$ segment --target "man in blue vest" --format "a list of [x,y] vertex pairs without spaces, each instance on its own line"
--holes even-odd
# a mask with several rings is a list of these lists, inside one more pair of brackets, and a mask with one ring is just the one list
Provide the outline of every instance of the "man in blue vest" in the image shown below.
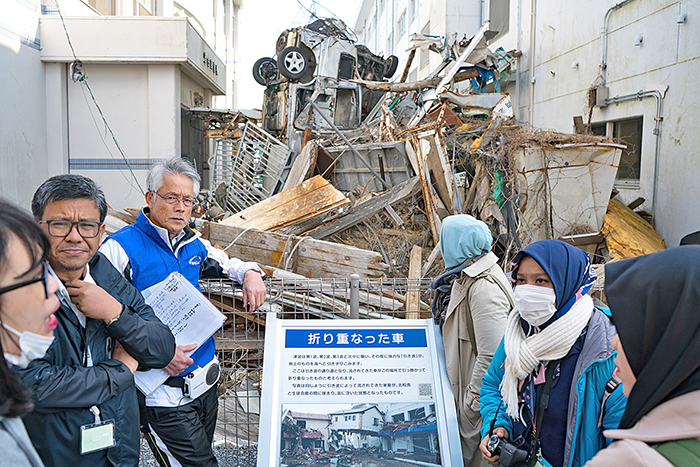
[[[234,258],[215,260],[207,247],[211,248],[188,226],[195,198],[199,192],[200,177],[189,163],[179,158],[173,158],[153,167],[147,178],[146,207],[139,213],[136,223],[121,229],[106,240],[99,249],[140,292],[162,281],[172,272],[177,271],[199,290],[200,271],[213,265],[234,280],[242,284],[244,305],[252,311],[264,303],[266,293],[261,271],[256,263],[246,263]],[[165,369],[172,377],[145,398],[145,410],[148,422],[147,439],[156,459],[162,467],[191,466],[217,467],[217,462],[211,449],[218,408],[217,385],[213,385],[207,392],[194,399],[183,394],[184,377],[198,368],[203,368],[216,359],[214,339],[210,338],[198,348],[194,345],[179,346],[171,363]],[[189,357],[185,354],[196,349]]]

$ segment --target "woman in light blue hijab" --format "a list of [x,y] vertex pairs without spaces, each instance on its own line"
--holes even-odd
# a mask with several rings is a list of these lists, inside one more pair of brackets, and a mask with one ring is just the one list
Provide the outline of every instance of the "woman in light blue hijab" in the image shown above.
[[479,451],[481,421],[479,392],[482,378],[504,334],[508,314],[513,306],[511,289],[505,276],[498,264],[498,258],[491,250],[492,236],[486,224],[468,215],[453,215],[445,218],[442,222],[440,248],[447,272],[436,279],[431,285],[436,291],[433,307],[434,318],[441,326],[445,351],[447,370],[455,399],[459,425],[464,465],[474,467],[486,465]]

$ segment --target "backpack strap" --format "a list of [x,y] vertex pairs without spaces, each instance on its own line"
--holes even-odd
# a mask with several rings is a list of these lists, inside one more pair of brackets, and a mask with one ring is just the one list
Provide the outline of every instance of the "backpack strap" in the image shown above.
[[501,282],[494,275],[487,271],[485,271],[475,276],[474,276],[465,293],[466,324],[469,337],[475,356],[478,356],[478,351],[476,345],[476,341],[473,320],[469,304],[469,295],[471,287],[475,284],[478,279],[484,278],[498,285],[507,298],[510,305],[509,312],[513,310],[514,306],[513,300],[509,292]]
[[694,467],[700,465],[700,441],[696,438],[669,441],[650,446],[657,451],[676,467]]

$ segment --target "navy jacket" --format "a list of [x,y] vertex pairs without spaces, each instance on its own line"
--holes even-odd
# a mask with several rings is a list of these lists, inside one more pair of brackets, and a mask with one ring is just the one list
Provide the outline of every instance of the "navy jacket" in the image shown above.
[[[27,368],[16,370],[22,382],[32,390],[36,410],[24,417],[25,426],[35,447],[46,466],[95,467],[107,465],[122,466],[137,466],[139,454],[139,412],[133,376],[128,368],[119,361],[111,358],[115,341],[119,341],[132,357],[139,361],[141,369],[162,368],[168,365],[174,355],[175,341],[168,327],[161,323],[139,293],[112,265],[99,251],[89,262],[91,276],[97,284],[125,306],[118,320],[107,327],[104,321],[86,318],[86,333],[94,366],[88,367],[83,366],[84,343],[82,328],[75,313],[63,304],[57,312],[58,325],[54,332],[55,339],[43,359],[32,361]],[[93,404],[99,407],[102,421],[114,420],[115,447],[84,455],[80,455],[80,426],[94,423],[94,415],[88,410]]]

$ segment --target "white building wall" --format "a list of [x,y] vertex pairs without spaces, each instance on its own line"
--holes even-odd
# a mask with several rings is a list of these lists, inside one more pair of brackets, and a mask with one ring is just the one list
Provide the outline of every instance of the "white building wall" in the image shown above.
[[[50,0],[40,1],[11,1],[5,3],[0,21],[0,59],[4,65],[0,77],[0,105],[3,110],[0,116],[0,195],[28,208],[35,189],[49,176],[70,171],[91,176],[103,187],[112,206],[117,208],[142,206],[143,197],[128,174],[115,168],[108,170],[70,168],[85,159],[104,159],[108,162],[122,159],[86,89],[69,78],[69,64],[73,59],[57,15],[55,4]],[[203,105],[214,107],[215,90],[201,86],[209,78],[229,95],[215,101],[218,107],[232,107],[235,88],[234,80],[235,14],[242,0],[223,0],[215,2],[156,0],[154,14],[167,17],[154,30],[173,32],[171,15],[183,15],[183,7],[191,14],[190,21],[213,50],[229,66],[219,68],[226,74],[225,79],[200,76],[197,83],[189,77],[210,73],[201,62],[202,49],[193,34],[165,35],[157,34],[140,44],[130,32],[138,23],[122,22],[124,42],[110,42],[95,49],[91,45],[105,39],[92,22],[86,30],[77,18],[100,18],[100,13],[81,0],[63,0],[60,4],[77,56],[83,59],[90,86],[121,146],[129,159],[161,159],[180,154],[180,106],[194,107],[193,94],[197,89],[204,100]],[[135,12],[133,0],[117,0],[114,4],[116,13],[131,17]],[[152,47],[166,54],[160,56],[136,55],[112,56],[116,49],[141,52]],[[169,51],[189,46],[197,57],[170,56]],[[146,169],[134,170],[144,190]]]
[[[607,83],[610,97],[633,94],[641,90],[668,89],[663,100],[663,121],[661,128],[656,215],[656,228],[670,246],[677,246],[681,237],[700,228],[700,218],[689,214],[697,211],[700,203],[700,185],[696,178],[700,165],[694,150],[700,142],[696,121],[688,116],[693,113],[693,96],[696,91],[700,69],[700,7],[698,2],[636,0],[611,13],[608,25]],[[573,117],[579,115],[588,120],[586,102],[588,89],[599,79],[602,51],[601,32],[606,12],[613,4],[602,0],[564,5],[552,0],[537,3],[536,54],[533,118],[534,126],[573,133]],[[640,177],[639,186],[617,185],[623,200],[628,203],[639,197],[645,198],[644,210],[651,211],[654,191],[656,137],[654,133],[656,108],[655,99],[650,97],[593,109],[592,123],[643,116],[643,127]],[[688,13],[688,22],[680,24],[676,22],[681,13]],[[643,35],[642,46],[635,46],[635,37]]]

